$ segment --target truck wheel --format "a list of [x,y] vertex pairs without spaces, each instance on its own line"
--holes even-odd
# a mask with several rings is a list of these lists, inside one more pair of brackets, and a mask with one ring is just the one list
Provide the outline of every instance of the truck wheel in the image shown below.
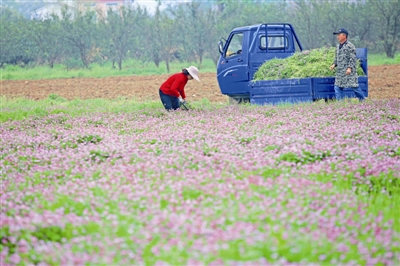
[[242,104],[249,103],[250,103],[250,98],[242,97],[244,98],[240,97],[229,97],[229,101],[230,105]]

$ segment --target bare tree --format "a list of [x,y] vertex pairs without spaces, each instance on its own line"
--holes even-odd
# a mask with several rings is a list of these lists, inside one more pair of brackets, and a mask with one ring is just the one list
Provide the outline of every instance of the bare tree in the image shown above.
[[168,11],[161,11],[160,8],[160,2],[154,16],[152,23],[151,31],[155,31],[152,33],[153,39],[151,44],[158,50],[153,52],[153,58],[157,58],[157,60],[161,60],[165,62],[168,73],[170,72],[170,63],[172,58],[172,54],[176,51],[176,47],[178,46],[177,35],[177,31],[175,21],[172,16]]
[[42,60],[47,62],[52,69],[55,62],[63,56],[64,48],[63,35],[62,37],[60,20],[58,16],[53,13],[51,16],[43,20],[33,20],[30,25],[30,29],[32,32],[31,38],[36,45],[38,49],[38,55]]
[[84,66],[84,67],[88,68],[91,61],[93,49],[95,48],[96,41],[98,41],[98,35],[99,31],[96,22],[96,13],[93,11],[88,11],[84,12],[80,10],[76,10],[72,11],[65,5],[62,10],[61,17],[61,26],[65,40],[74,47],[78,49],[80,57]]
[[180,34],[178,36],[179,42],[183,50],[184,57],[193,60],[201,65],[211,43],[215,44],[219,38],[214,35],[217,31],[216,18],[218,11],[202,6],[201,2],[195,2],[191,2],[180,5],[174,13],[175,20],[178,22],[177,25]]
[[122,62],[128,55],[131,48],[135,47],[130,44],[136,43],[139,36],[139,28],[143,26],[143,23],[147,14],[147,12],[139,7],[137,8],[132,8],[122,7],[118,10],[108,9],[106,15],[102,17],[101,22],[102,29],[107,37],[109,54],[117,62],[119,70],[122,70]]
[[374,7],[374,11],[375,16],[378,21],[377,25],[379,25],[379,33],[378,35],[382,42],[385,52],[388,57],[393,58],[400,44],[400,0],[382,0],[378,1],[374,0],[369,0],[368,3]]

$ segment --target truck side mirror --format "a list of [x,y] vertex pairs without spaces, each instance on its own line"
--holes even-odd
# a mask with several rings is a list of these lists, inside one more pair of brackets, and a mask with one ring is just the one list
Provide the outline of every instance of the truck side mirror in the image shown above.
[[219,51],[222,56],[223,53],[223,48],[224,46],[222,41],[219,41],[218,44]]

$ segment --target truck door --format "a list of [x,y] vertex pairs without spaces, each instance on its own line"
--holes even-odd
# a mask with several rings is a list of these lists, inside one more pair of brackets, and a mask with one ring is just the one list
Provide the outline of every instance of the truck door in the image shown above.
[[244,94],[248,94],[249,91],[248,86],[249,77],[248,66],[248,52],[247,50],[248,44],[244,41],[245,37],[245,32],[233,32],[228,40],[224,50],[219,60],[217,72],[218,73],[217,77],[222,94],[239,95]]

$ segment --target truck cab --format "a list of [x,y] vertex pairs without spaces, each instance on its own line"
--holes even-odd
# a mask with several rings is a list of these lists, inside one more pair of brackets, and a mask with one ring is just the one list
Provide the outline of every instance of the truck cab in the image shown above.
[[[282,59],[293,55],[295,52],[303,50],[302,46],[292,25],[288,23],[276,23],[272,24],[260,24],[236,28],[232,30],[227,40],[221,39],[218,44],[219,48],[220,56],[217,66],[217,78],[221,93],[230,97],[230,101],[236,103],[241,103],[250,102],[256,104],[262,104],[288,102],[294,103],[299,102],[309,102],[321,99],[327,100],[334,98],[334,77],[318,77],[291,79],[254,81],[253,80],[254,75],[263,63],[274,58],[278,58]],[[365,74],[367,74],[367,48],[359,48],[357,51],[357,57],[360,61]],[[359,86],[364,92],[365,96],[368,96],[368,76],[359,77]],[[347,89],[345,92],[346,97],[354,97],[355,95],[351,89]]]
[[250,90],[252,78],[262,64],[266,61],[275,58],[285,58],[291,56],[297,51],[301,51],[302,47],[292,25],[285,23],[279,24],[260,24],[236,28],[232,30],[227,40],[221,40],[219,43],[220,56],[217,67],[217,78],[222,94],[228,95],[232,99],[238,102],[246,102],[250,100]]

